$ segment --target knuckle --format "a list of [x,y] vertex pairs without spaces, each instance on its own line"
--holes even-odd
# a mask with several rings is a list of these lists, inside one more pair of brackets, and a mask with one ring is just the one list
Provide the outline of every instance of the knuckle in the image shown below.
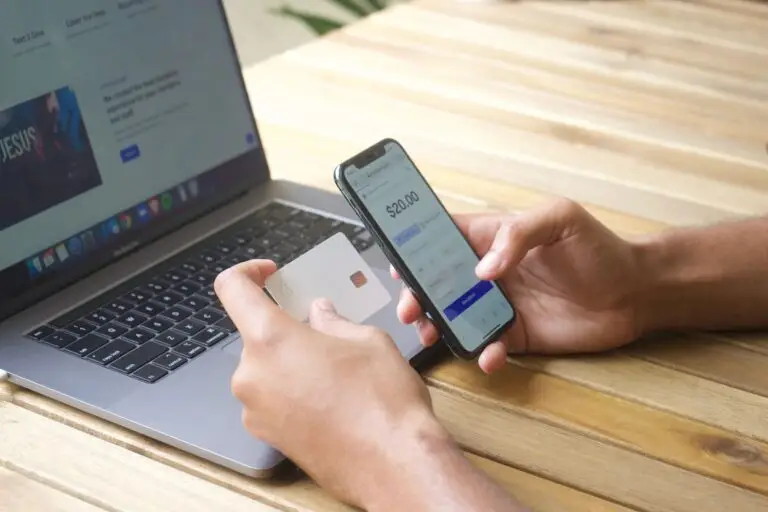
[[567,197],[559,197],[553,201],[553,208],[561,217],[569,219],[579,217],[584,212],[584,208],[577,202]]

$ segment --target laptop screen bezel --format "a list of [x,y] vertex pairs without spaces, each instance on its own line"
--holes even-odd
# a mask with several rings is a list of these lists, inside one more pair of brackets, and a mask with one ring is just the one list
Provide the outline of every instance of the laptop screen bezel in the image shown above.
[[[271,176],[261,138],[242,71],[243,66],[235,45],[230,22],[222,0],[217,1],[221,17],[211,23],[224,23],[233,64],[237,66],[239,90],[250,115],[255,142],[253,149],[213,168],[205,170],[199,176],[205,175],[216,183],[216,192],[209,197],[203,197],[171,215],[161,218],[121,236],[119,247],[107,246],[83,258],[77,265],[51,272],[43,278],[26,281],[27,285],[17,294],[4,297],[0,289],[0,322],[73,284],[87,276],[113,263],[142,248],[161,237],[180,228],[191,221],[270,180]],[[0,269],[0,280],[3,273],[24,262],[20,262],[5,269]],[[130,247],[129,251],[118,249]]]

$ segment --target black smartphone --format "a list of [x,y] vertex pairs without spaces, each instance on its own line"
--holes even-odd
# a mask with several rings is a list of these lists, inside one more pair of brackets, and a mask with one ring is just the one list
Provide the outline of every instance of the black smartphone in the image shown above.
[[384,139],[341,164],[335,169],[334,178],[339,190],[372,234],[405,283],[414,294],[428,317],[437,327],[450,350],[461,359],[474,359],[489,344],[497,340],[516,320],[516,310],[497,282],[479,280],[475,273],[479,258],[446,209],[402,146],[396,140]]

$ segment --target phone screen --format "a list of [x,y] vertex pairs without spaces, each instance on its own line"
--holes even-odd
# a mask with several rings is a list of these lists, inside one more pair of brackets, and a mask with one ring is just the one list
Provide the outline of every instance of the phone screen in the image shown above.
[[513,319],[515,314],[513,307],[493,282],[479,280],[475,273],[478,258],[426,181],[399,144],[387,141],[382,156],[361,168],[350,165],[344,171],[345,178],[360,203],[391,244],[391,250],[395,251],[430,302],[435,306],[457,340],[466,351],[473,352],[486,342],[488,338]]

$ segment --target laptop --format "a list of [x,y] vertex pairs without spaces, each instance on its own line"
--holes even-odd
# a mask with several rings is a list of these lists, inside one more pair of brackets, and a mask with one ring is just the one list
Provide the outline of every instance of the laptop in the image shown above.
[[282,266],[333,234],[343,232],[383,281],[394,300],[368,322],[390,332],[403,356],[415,365],[428,357],[412,328],[397,321],[394,306],[401,286],[389,277],[387,261],[340,195],[272,178],[251,107],[221,0],[30,1],[11,0],[0,7],[0,349],[0,366],[14,383],[246,475],[266,477],[285,459],[276,449],[250,436],[241,423],[241,405],[230,392],[230,380],[240,358],[241,339],[213,290],[215,276],[229,266],[253,258],[269,258]]

